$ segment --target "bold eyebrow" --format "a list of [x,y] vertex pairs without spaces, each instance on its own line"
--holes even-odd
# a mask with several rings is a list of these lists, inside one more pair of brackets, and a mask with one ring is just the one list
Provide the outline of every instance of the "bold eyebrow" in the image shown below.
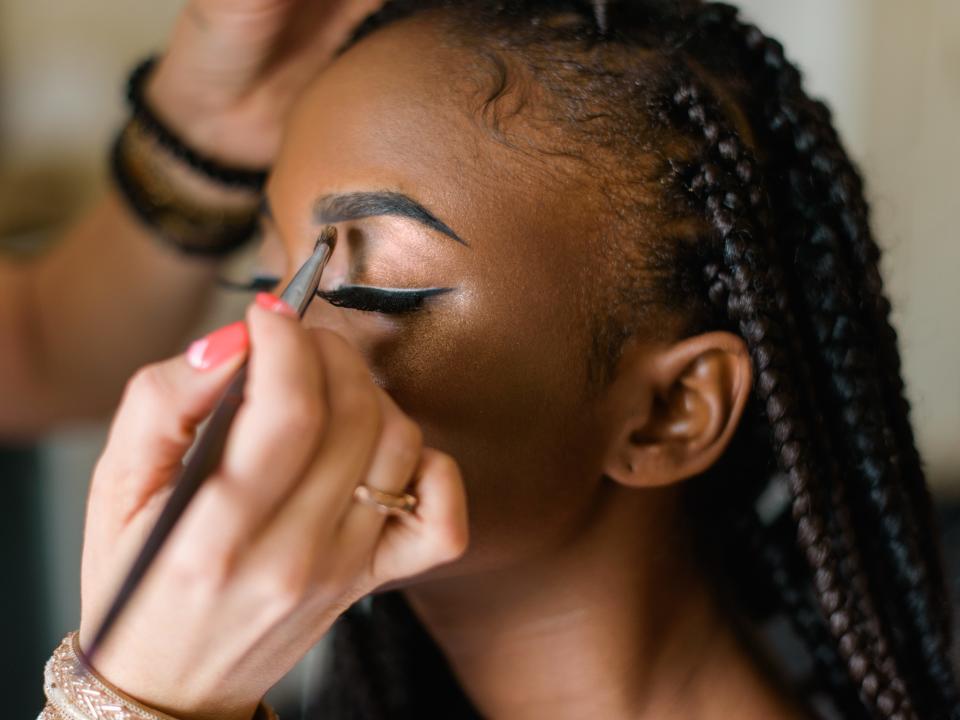
[[398,192],[388,191],[374,191],[370,192],[355,192],[322,196],[314,203],[314,216],[318,223],[327,224],[370,217],[387,215],[408,218],[445,235],[464,245],[468,245],[457,233],[418,202],[408,196]]

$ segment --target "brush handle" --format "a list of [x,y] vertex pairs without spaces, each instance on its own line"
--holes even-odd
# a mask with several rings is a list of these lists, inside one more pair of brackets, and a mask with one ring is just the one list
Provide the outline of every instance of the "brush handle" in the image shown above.
[[100,647],[178,521],[202,484],[219,466],[232,423],[243,400],[248,366],[245,361],[234,375],[212,413],[193,450],[177,478],[172,492],[142,548],[137,556],[95,635],[91,644],[84,654],[88,664]]

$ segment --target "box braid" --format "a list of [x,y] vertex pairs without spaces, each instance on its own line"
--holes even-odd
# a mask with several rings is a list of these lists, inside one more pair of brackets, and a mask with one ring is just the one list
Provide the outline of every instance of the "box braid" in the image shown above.
[[704,16],[708,37],[721,35],[743,54],[742,63],[757,69],[750,77],[768,101],[765,110],[766,145],[785,157],[791,170],[788,187],[804,201],[789,226],[800,232],[784,233],[785,251],[796,255],[797,274],[816,280],[803,286],[805,308],[821,348],[820,367],[834,393],[826,418],[838,421],[830,430],[846,439],[852,465],[860,471],[848,476],[861,483],[859,505],[866,506],[866,537],[881,537],[881,547],[873,547],[889,560],[876,576],[883,580],[886,571],[893,570],[894,587],[888,596],[902,600],[889,619],[895,641],[902,647],[898,655],[915,658],[905,666],[926,669],[915,681],[919,698],[940,696],[955,705],[954,672],[946,659],[950,635],[949,610],[935,534],[935,520],[909,423],[896,340],[878,270],[879,251],[871,235],[861,181],[840,144],[825,106],[804,96],[798,71],[784,59],[782,46],[738,19],[734,7],[710,5]]
[[[734,7],[695,0],[393,0],[361,26],[355,40],[395,20],[426,10],[444,10],[464,36],[525,59],[537,78],[571,107],[584,109],[583,93],[570,88],[585,85],[602,112],[567,113],[569,137],[613,152],[589,154],[625,166],[645,154],[663,158],[657,171],[630,178],[661,189],[663,219],[699,218],[699,233],[671,233],[667,221],[646,268],[662,290],[662,304],[691,315],[691,333],[715,327],[737,331],[747,344],[756,374],[751,406],[729,450],[714,469],[689,483],[690,508],[706,546],[721,544],[734,562],[721,568],[747,606],[764,596],[794,624],[837,708],[848,718],[960,718],[955,676],[948,659],[949,612],[930,499],[910,426],[894,332],[878,268],[879,250],[871,235],[862,183],[836,135],[827,108],[804,93],[799,72],[784,57],[781,45],[739,19]],[[323,694],[322,707],[333,717],[410,717],[422,693],[436,698],[436,682],[448,687],[445,716],[463,717],[472,712],[437,650],[409,638],[415,620],[396,597],[376,599],[373,613],[351,610],[337,634],[335,662]],[[762,522],[754,505],[770,485],[774,466],[790,491],[790,514]],[[403,695],[382,687],[380,706],[365,705],[357,694],[373,687],[371,675],[414,690]],[[608,372],[629,329],[618,315],[604,355]],[[541,18],[576,14],[581,22],[552,30]],[[403,643],[382,641],[375,651],[360,639],[397,637],[397,624],[408,629]],[[542,71],[560,61],[573,75]],[[641,61],[637,49],[654,50],[657,59]],[[738,478],[737,484],[715,482],[718,475]],[[631,62],[648,70],[631,76]],[[418,668],[416,677],[403,675],[404,668]]]
[[[782,335],[770,338],[771,330],[780,329],[797,338],[810,333],[799,327],[795,314],[785,311],[783,299],[790,295],[772,257],[740,263],[730,255],[729,240],[724,240],[726,275],[709,265],[707,270],[722,287],[712,289],[714,302],[726,292],[727,316],[735,320],[741,303],[752,303],[751,294],[782,299],[778,302],[770,301],[766,309],[752,309],[739,322],[741,334],[748,340],[758,372],[757,391],[773,435],[779,442],[786,433],[792,438],[780,450],[780,467],[790,474],[799,538],[811,564],[821,607],[866,701],[876,703],[876,709],[885,715],[910,713],[902,682],[889,651],[889,640],[869,594],[851,524],[842,499],[851,492],[823,447],[827,437],[815,441],[808,432],[811,422],[823,423],[827,413],[810,414],[799,401],[797,388],[804,387],[820,403],[828,393],[821,386],[807,384],[815,369],[790,368],[786,357],[769,363],[769,354],[791,346]],[[850,303],[843,305],[843,277],[832,258],[825,258],[821,246],[832,236],[830,229],[820,227],[812,239],[812,248],[796,247],[797,271],[806,274],[807,283],[796,282],[802,294],[802,307],[831,359],[829,381],[835,391],[845,391],[843,402],[855,402],[850,391],[864,371],[862,365],[849,371],[852,359],[866,354],[859,347],[828,345],[842,323],[852,324]],[[726,157],[731,171],[725,174],[709,166],[690,186],[696,189],[698,179],[713,224],[725,238],[737,237],[737,210],[749,189],[736,190],[735,173],[745,151],[733,136],[724,135],[717,107],[701,99],[696,79],[674,98],[678,106],[688,105],[687,118],[702,132],[707,143],[719,148],[707,156]],[[863,433],[864,415],[839,406],[835,412],[848,423],[847,433]],[[758,276],[765,265],[769,268],[769,289],[764,289]],[[835,484],[832,493],[819,488],[818,479],[827,477]],[[757,237],[744,222],[740,236]],[[784,388],[784,378],[792,373],[793,388]],[[800,451],[811,453],[807,460],[796,456]],[[809,253],[815,261],[807,265],[803,260]],[[804,417],[804,428],[794,427]],[[746,180],[749,185],[749,173],[739,173]]]
[[803,401],[800,391],[811,371],[802,369],[803,356],[794,354],[789,337],[799,337],[797,317],[790,310],[789,293],[773,252],[757,240],[766,234],[752,223],[753,209],[763,201],[749,152],[727,126],[719,106],[693,72],[686,73],[674,95],[668,118],[673,127],[702,135],[705,160],[688,185],[701,201],[715,235],[702,239],[699,251],[717,259],[704,268],[710,300],[737,329],[747,343],[757,374],[755,390],[758,403],[767,423],[780,470],[786,474],[793,498],[793,513],[800,545],[811,567],[818,601],[865,701],[884,717],[898,713],[909,716],[911,709],[892,657],[884,652],[888,645],[867,596],[854,597],[854,586],[864,584],[858,567],[851,576],[844,569],[842,557],[851,564],[856,546],[838,517],[829,494],[819,479],[830,475],[830,462],[824,459],[823,440],[810,433],[816,419],[809,400]]
[[[837,216],[837,226],[850,246],[845,258],[856,280],[857,300],[868,312],[863,321],[871,333],[883,341],[874,347],[881,375],[886,414],[893,426],[905,490],[910,495],[909,512],[917,512],[922,526],[935,528],[937,522],[909,421],[909,404],[906,400],[895,331],[889,322],[890,304],[883,292],[879,268],[880,251],[870,232],[867,207],[861,179],[846,154],[831,122],[829,109],[821,103],[803,97],[800,73],[785,59],[781,43],[767,37],[757,28],[738,20],[734,7],[715,5],[709,21],[730,34],[765,72],[767,78],[762,87],[776,99],[768,121],[770,130],[785,139],[788,147],[809,169],[811,179],[816,177],[822,205]],[[921,532],[919,537],[931,576],[931,582],[941,600],[939,609],[944,634],[949,637],[950,611],[938,543],[931,541],[937,533]],[[796,98],[803,98],[808,102],[797,103]]]
[[[768,183],[780,225],[797,231],[776,233],[783,246],[773,252],[780,259],[794,257],[793,292],[800,295],[802,314],[813,328],[803,335],[821,348],[813,361],[818,399],[826,405],[816,418],[846,441],[851,463],[844,475],[826,474],[834,479],[833,508],[817,515],[834,518],[835,543],[846,552],[847,580],[860,594],[861,637],[871,642],[876,666],[869,671],[861,654],[849,652],[851,617],[835,613],[836,589],[821,585],[827,557],[814,537],[804,537],[803,516],[810,506],[802,491],[793,486],[795,516],[814,569],[822,607],[867,701],[872,699],[883,715],[912,712],[888,649],[888,639],[896,640],[902,670],[911,670],[913,696],[923,701],[923,716],[941,716],[957,707],[955,680],[947,657],[944,594],[930,530],[916,525],[917,512],[929,517],[929,498],[924,491],[904,496],[894,427],[885,425],[891,393],[898,396],[892,404],[902,416],[904,411],[896,348],[880,349],[879,358],[887,363],[886,373],[876,361],[866,324],[887,343],[895,341],[886,317],[890,305],[883,299],[864,302],[864,295],[879,292],[878,251],[870,236],[859,179],[837,140],[823,106],[808,100],[800,88],[799,73],[783,59],[782,48],[753,27],[739,24],[734,8],[708,5],[705,26],[724,25],[774,79],[758,87],[768,103],[765,112],[768,125],[753,124],[772,168],[778,153],[787,172],[786,182]],[[888,612],[901,597],[900,609],[885,619],[891,632],[881,634],[882,621],[870,606],[868,586],[859,567],[857,545],[843,497],[856,491],[840,479],[864,480],[856,507],[872,506],[876,521],[858,543],[866,546],[871,529],[878,530],[886,546],[869,548],[885,561],[874,575],[874,592],[883,592],[884,571],[892,570],[900,592],[885,588]],[[674,99],[689,105],[688,118],[718,150],[707,155],[728,159],[729,175],[749,182],[749,171],[741,172],[737,137],[718,138],[719,120],[710,120],[693,84]],[[708,164],[692,184],[716,185],[704,197],[715,228],[726,234],[744,194],[718,185],[715,168]],[[839,237],[860,243],[858,272],[849,271]],[[715,302],[722,276],[713,265],[706,267],[714,283],[710,294]],[[766,372],[751,347],[759,373],[757,390],[763,400]],[[902,442],[911,444],[907,460],[918,458],[910,436],[901,433]],[[863,277],[871,277],[871,288],[854,289]],[[917,554],[917,539],[925,539],[926,557]],[[873,309],[872,318],[861,320],[860,306]],[[787,315],[779,320],[792,330],[797,326]],[[766,413],[776,438],[776,417]],[[877,378],[888,380],[887,398]],[[839,573],[835,567],[825,576],[832,581]],[[935,578],[931,584],[925,576],[927,566]],[[779,94],[763,94],[772,84]],[[774,293],[781,298],[788,296],[782,287]],[[895,384],[888,379],[893,372],[899,377]],[[753,340],[741,325],[745,340]],[[756,82],[756,72],[745,76]],[[903,417],[899,427],[910,425]]]

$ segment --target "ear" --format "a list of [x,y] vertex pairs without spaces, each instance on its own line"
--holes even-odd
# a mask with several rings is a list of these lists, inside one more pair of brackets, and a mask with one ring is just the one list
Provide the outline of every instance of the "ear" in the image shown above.
[[744,341],[732,333],[716,331],[695,336],[660,349],[629,343],[619,361],[617,374],[604,399],[608,444],[604,459],[604,473],[616,481],[632,487],[664,486],[699,474],[716,462],[726,449],[741,418],[752,384],[752,365]]

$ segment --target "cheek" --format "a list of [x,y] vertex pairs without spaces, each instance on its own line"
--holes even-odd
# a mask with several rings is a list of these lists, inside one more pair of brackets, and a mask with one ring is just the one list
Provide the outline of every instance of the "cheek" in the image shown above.
[[471,515],[471,557],[484,556],[492,562],[507,552],[516,555],[523,547],[545,543],[568,527],[586,505],[600,477],[597,427],[583,394],[585,368],[576,335],[555,320],[548,324],[527,306],[522,316],[517,313],[487,312],[482,316],[426,310],[394,341],[382,343],[372,351],[371,361],[380,382],[407,413],[422,425],[428,445],[453,455],[464,473]]

